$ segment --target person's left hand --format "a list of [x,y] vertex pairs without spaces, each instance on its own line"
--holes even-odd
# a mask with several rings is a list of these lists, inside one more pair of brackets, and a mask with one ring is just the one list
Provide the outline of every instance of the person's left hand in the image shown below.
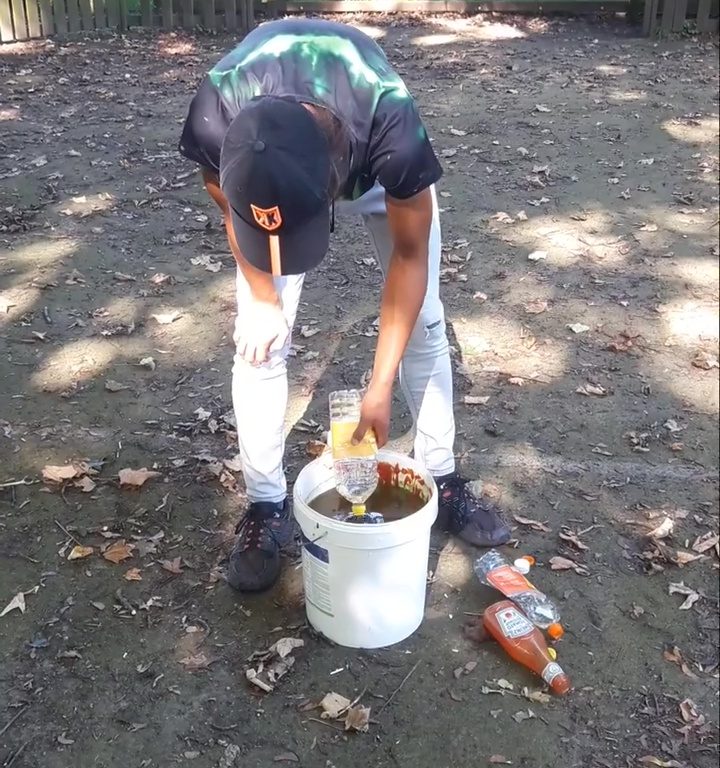
[[392,388],[375,387],[371,384],[361,404],[360,420],[353,436],[353,443],[357,444],[362,440],[368,430],[373,430],[379,448],[383,447],[388,441],[391,410]]

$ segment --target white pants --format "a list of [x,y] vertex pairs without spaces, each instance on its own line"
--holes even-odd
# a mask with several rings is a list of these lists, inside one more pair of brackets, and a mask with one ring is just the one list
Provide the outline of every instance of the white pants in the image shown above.
[[[454,472],[455,465],[453,449],[455,435],[451,367],[443,307],[439,295],[439,275],[441,251],[441,233],[436,193],[432,187],[433,213],[429,245],[429,276],[426,296],[400,366],[400,384],[412,415],[415,427],[414,454],[435,477]],[[288,397],[288,386],[286,360],[290,345],[289,339],[283,349],[272,351],[268,361],[260,366],[252,366],[236,353],[233,368],[232,392],[244,477],[249,501],[281,502],[286,496],[287,488],[283,465],[285,438],[284,424]],[[392,241],[388,225],[384,189],[377,185],[356,201],[336,203],[337,212],[362,216],[373,244],[383,275],[387,275],[392,249]],[[275,284],[289,328],[294,326],[304,275],[275,278]],[[250,299],[249,286],[239,270],[237,276],[237,299],[239,309]],[[235,333],[237,341],[242,321],[239,310]]]

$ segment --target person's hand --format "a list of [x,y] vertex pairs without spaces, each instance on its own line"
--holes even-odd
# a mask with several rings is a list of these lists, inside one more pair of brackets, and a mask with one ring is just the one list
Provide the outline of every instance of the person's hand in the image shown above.
[[388,442],[391,411],[392,387],[375,387],[371,384],[361,403],[360,420],[353,436],[353,443],[358,444],[369,429],[374,433],[378,447],[381,448]]
[[247,362],[254,365],[262,364],[268,359],[271,349],[280,349],[286,342],[289,336],[289,328],[280,304],[251,300],[240,309],[240,332],[237,342],[237,352]]

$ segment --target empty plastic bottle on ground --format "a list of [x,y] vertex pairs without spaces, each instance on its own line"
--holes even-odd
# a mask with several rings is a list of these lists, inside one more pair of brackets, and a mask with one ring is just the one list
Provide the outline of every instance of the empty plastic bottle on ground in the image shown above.
[[511,601],[505,600],[488,607],[483,614],[483,624],[488,633],[499,643],[511,658],[540,676],[554,692],[560,695],[566,694],[571,688],[570,680],[561,667],[555,660],[557,656],[553,649],[548,648],[543,635]]
[[475,561],[474,568],[476,575],[483,584],[493,587],[515,603],[534,624],[547,632],[552,639],[557,640],[565,633],[560,623],[560,613],[554,602],[527,580],[521,572],[507,561],[505,557],[496,550],[490,550]]
[[362,394],[357,390],[343,390],[332,392],[329,397],[331,445],[337,492],[352,504],[352,514],[345,519],[350,522],[376,523],[384,522],[382,515],[367,511],[365,504],[377,487],[378,476],[377,446],[373,432],[369,431],[358,445],[352,445],[352,437],[359,422]]

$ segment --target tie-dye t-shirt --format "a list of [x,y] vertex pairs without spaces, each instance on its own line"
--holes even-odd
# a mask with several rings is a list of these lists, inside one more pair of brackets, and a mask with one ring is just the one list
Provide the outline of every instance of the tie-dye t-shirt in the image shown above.
[[317,19],[286,19],[263,24],[248,35],[207,74],[191,104],[180,142],[180,153],[203,166],[218,173],[223,138],[231,121],[251,99],[267,95],[294,99],[326,108],[342,123],[349,145],[339,162],[340,184],[339,198],[356,199],[379,181],[391,196],[404,200],[435,183],[443,174],[412,97],[398,74],[394,71],[380,47],[363,32],[347,25]]

